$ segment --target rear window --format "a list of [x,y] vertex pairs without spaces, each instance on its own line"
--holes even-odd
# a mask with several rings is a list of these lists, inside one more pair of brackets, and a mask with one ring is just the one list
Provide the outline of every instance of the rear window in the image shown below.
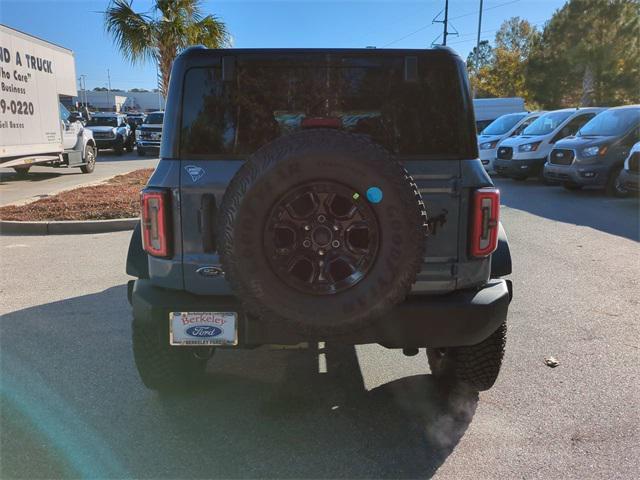
[[448,158],[475,158],[475,135],[471,115],[466,106],[469,101],[466,85],[462,83],[456,64],[449,57],[417,58],[417,76],[405,78],[405,57],[337,57],[333,55],[290,55],[267,59],[262,56],[237,57],[233,79],[223,82],[221,67],[191,68],[186,73],[183,92],[181,134],[181,156],[214,158],[220,155],[247,155],[276,138],[299,130],[312,119],[330,119],[346,130],[367,135],[393,153],[401,155],[431,155]]

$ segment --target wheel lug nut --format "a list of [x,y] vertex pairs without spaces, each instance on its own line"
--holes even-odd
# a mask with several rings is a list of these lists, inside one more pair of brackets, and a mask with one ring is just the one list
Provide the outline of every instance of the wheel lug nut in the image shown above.
[[305,240],[303,241],[303,245],[305,248],[309,248],[311,246],[311,242],[309,240]]
[[320,223],[324,223],[326,221],[326,217],[323,215],[319,215],[317,218],[318,222]]
[[333,240],[331,244],[333,248],[338,248],[340,246],[340,242],[337,240]]
[[304,228],[305,231],[310,231],[311,227],[309,225],[305,225]]
[[319,251],[318,249],[318,255],[323,256],[325,254],[324,250],[320,249]]
[[333,228],[334,231],[338,231],[339,229],[340,228],[336,225],[334,225]]

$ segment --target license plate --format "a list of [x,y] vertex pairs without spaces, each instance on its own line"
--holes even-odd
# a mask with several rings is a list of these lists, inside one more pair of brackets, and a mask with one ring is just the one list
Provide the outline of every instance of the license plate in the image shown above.
[[170,312],[170,344],[187,346],[198,345],[237,345],[237,312]]

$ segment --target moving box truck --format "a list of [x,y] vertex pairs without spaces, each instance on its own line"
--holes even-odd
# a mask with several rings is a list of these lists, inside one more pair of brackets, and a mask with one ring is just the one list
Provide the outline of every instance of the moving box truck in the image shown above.
[[0,24],[0,167],[13,167],[19,175],[26,175],[31,166],[37,164],[58,167],[80,167],[85,174],[94,171],[97,152],[92,132],[84,128],[81,122],[71,118],[69,112],[60,102],[59,95],[77,96],[74,53],[67,49]]
[[496,119],[503,115],[511,113],[526,112],[524,99],[520,97],[512,97],[508,98],[488,98],[474,99],[473,101],[476,123],[477,133],[479,134],[487,126]]

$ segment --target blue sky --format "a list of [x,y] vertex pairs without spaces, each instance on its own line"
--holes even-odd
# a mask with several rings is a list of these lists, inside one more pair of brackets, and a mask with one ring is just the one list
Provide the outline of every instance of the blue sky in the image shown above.
[[[442,31],[442,24],[431,24],[432,20],[444,7],[444,0],[403,1],[328,1],[277,1],[269,0],[257,1],[230,0],[203,2],[205,12],[215,14],[225,21],[233,36],[235,47],[368,47],[421,48],[428,47]],[[155,66],[150,64],[133,66],[123,60],[104,31],[102,13],[108,5],[108,0],[0,0],[0,22],[9,26],[43,38],[71,49],[75,52],[77,75],[86,74],[87,87],[106,86],[108,68],[110,72],[112,88],[130,89],[135,87],[151,89],[156,86]],[[566,0],[485,0],[481,38],[492,40],[502,21],[513,16],[520,16],[541,27]],[[450,24],[460,35],[449,37],[449,45],[465,58],[475,44],[477,28],[479,0],[449,0]],[[140,12],[150,10],[152,0],[133,0],[133,7]]]

